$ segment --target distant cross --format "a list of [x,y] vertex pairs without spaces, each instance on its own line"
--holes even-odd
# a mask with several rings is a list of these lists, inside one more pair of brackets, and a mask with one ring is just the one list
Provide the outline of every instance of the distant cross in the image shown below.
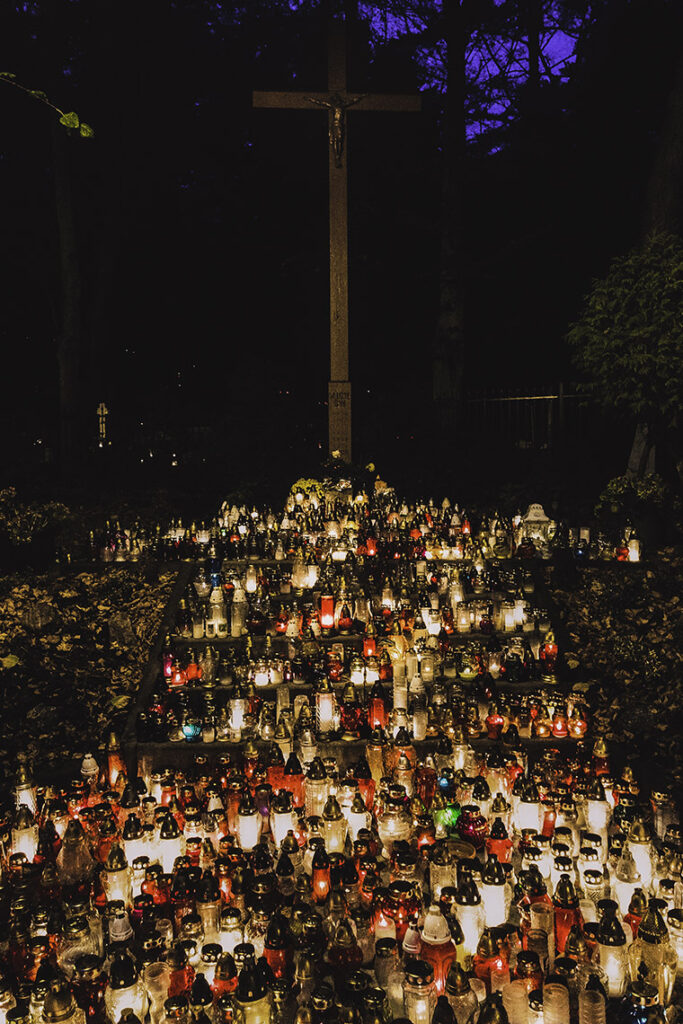
[[413,95],[376,94],[370,95],[347,92],[346,42],[344,22],[331,21],[328,41],[328,90],[324,92],[280,92],[256,91],[253,95],[254,107],[309,110],[322,107],[328,110],[329,167],[330,295],[330,380],[328,389],[329,453],[338,452],[347,461],[351,461],[351,385],[349,380],[348,327],[348,261],[347,114],[349,110],[409,112],[421,110],[421,97]]
[[97,411],[99,431],[99,446],[103,447],[106,442],[106,418],[108,414],[108,410],[105,404],[102,402],[97,406]]

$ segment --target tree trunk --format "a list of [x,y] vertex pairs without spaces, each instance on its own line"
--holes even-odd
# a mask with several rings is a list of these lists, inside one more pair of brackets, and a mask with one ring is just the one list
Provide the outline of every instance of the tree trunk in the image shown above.
[[678,62],[658,145],[651,172],[646,196],[643,228],[646,237],[655,232],[680,232],[683,225],[683,53]]
[[[678,61],[651,171],[645,200],[643,231],[645,237],[658,232],[682,233],[683,224],[683,52]],[[626,475],[641,475],[653,471],[656,457],[657,471],[679,492],[683,483],[677,453],[680,439],[673,430],[665,429],[659,424],[650,423],[645,427],[637,425]],[[649,451],[646,458],[642,453],[642,431],[648,438]]]
[[465,363],[465,314],[463,193],[464,189],[465,141],[465,54],[466,34],[461,0],[446,0],[444,8],[447,52],[447,71],[443,158],[440,283],[440,304],[435,338],[433,368],[433,397],[439,424],[447,430],[455,425],[463,398]]
[[541,78],[540,70],[541,56],[541,36],[543,21],[543,14],[540,0],[526,0],[526,32],[528,44],[528,69],[527,90],[534,99],[540,90]]
[[61,311],[58,342],[60,443],[60,462],[62,474],[67,480],[73,475],[82,443],[80,427],[81,307],[82,284],[78,259],[70,171],[67,147],[69,141],[64,129],[55,119],[52,124],[54,160],[54,180],[61,277]]
[[650,472],[654,472],[654,447],[647,426],[639,422],[636,427],[628,462],[626,476],[631,479],[639,478]]
[[97,404],[102,401],[109,402],[106,352],[113,350],[112,338],[117,326],[112,313],[116,289],[115,276],[121,250],[124,227],[124,160],[127,149],[124,139],[124,124],[129,110],[138,107],[140,100],[134,89],[136,62],[128,28],[133,12],[128,3],[123,10],[120,0],[102,0],[96,9],[98,37],[103,44],[98,55],[98,69],[100,77],[99,110],[95,144],[99,150],[100,181],[99,190],[99,222],[93,254],[93,285],[87,327],[86,406],[89,420],[94,428]]

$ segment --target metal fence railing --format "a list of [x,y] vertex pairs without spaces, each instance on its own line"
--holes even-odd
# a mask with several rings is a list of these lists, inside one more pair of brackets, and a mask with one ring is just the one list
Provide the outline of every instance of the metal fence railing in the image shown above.
[[594,418],[595,408],[578,392],[577,384],[560,384],[523,389],[484,389],[467,393],[467,430],[478,436],[495,436],[518,448],[544,449],[553,447],[568,437],[578,440],[586,435]]

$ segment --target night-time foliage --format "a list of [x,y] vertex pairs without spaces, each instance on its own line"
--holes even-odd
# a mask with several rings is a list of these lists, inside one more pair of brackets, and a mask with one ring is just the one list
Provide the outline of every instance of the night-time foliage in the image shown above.
[[[473,4],[458,0],[466,15],[470,30],[465,45],[464,63],[467,86],[467,137],[496,147],[501,144],[500,131],[520,116],[521,95],[535,73],[531,69],[535,59],[539,84],[567,83],[576,54],[576,48],[588,21],[589,9],[587,4],[575,6],[558,0],[536,0],[531,4],[494,0]],[[446,43],[440,31],[444,12],[444,0],[390,0],[381,3],[373,2],[360,3],[360,10],[370,23],[373,42],[379,48],[394,39],[409,41],[421,88],[443,92],[446,87]],[[535,12],[533,20],[528,15],[530,9]]]
[[683,410],[683,242],[674,235],[658,234],[651,237],[640,247],[613,262],[605,278],[595,281],[579,320],[567,335],[577,363],[585,378],[585,389],[601,403],[628,417],[633,424],[640,424],[648,444],[656,447],[658,466],[676,489],[680,491],[680,427]]
[[29,89],[17,81],[14,72],[0,72],[0,80],[24,93],[34,99],[46,105],[56,113],[60,124],[66,129],[69,134],[76,132],[83,138],[94,138],[94,132],[91,126],[81,120],[75,112],[65,112],[50,101],[46,93],[41,90]]
[[600,401],[653,426],[676,427],[683,409],[683,243],[672,235],[657,235],[648,239],[644,245],[613,262],[606,277],[595,282],[579,321],[571,329],[569,337],[578,365],[587,378],[586,386]]

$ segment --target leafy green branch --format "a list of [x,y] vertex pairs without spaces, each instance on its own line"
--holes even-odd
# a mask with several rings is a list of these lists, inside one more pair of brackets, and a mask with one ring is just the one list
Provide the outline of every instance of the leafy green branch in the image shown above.
[[81,138],[94,138],[94,131],[90,125],[80,120],[79,116],[74,111],[66,112],[62,110],[51,101],[45,92],[28,88],[17,81],[15,73],[7,72],[0,72],[0,79],[13,87],[45,105],[55,112],[59,119],[59,123],[65,127],[70,135],[77,131]]

